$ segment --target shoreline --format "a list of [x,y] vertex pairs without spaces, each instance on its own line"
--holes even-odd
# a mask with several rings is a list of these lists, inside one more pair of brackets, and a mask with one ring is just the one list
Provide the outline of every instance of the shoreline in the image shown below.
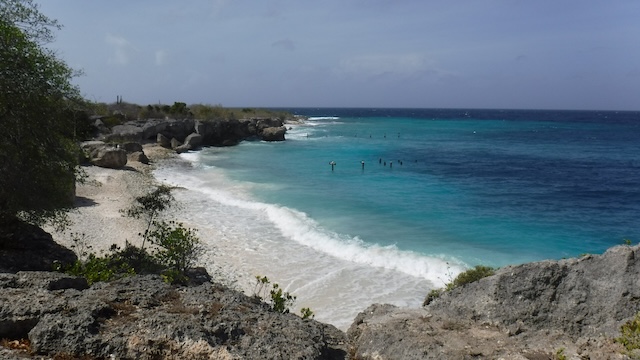
[[[146,221],[125,216],[121,211],[129,208],[137,197],[145,194],[163,182],[154,176],[154,171],[170,162],[178,162],[188,165],[189,163],[179,158],[176,153],[155,144],[144,144],[144,151],[150,161],[149,165],[129,160],[124,169],[112,169],[91,165],[82,167],[87,176],[86,182],[76,184],[76,195],[75,208],[68,213],[71,224],[61,233],[48,224],[42,228],[51,234],[56,242],[74,251],[80,258],[83,253],[101,254],[107,252],[113,244],[123,248],[128,242],[139,246],[141,242],[141,234],[146,228]],[[243,292],[248,295],[252,284],[246,279],[240,283],[237,269],[219,266],[216,262],[207,262],[203,256],[198,260],[197,266],[205,266],[213,281]],[[187,227],[198,228],[180,218],[181,203],[177,202],[159,217],[182,222]],[[199,236],[206,248],[205,254],[211,250],[203,237]],[[181,191],[180,187],[173,191]]]

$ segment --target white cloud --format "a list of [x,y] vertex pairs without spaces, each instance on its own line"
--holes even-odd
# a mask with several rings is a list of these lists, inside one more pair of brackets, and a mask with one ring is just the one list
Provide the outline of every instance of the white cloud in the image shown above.
[[272,47],[277,48],[283,49],[289,51],[294,51],[296,47],[294,42],[291,40],[287,38],[287,39],[278,40],[278,41],[271,43]]
[[386,74],[394,74],[404,76],[408,76],[428,70],[433,64],[433,62],[420,55],[414,54],[379,54],[375,55],[365,55],[343,59],[340,63],[340,67],[342,71],[351,74],[369,76],[378,76]]
[[157,66],[161,66],[165,64],[166,64],[168,55],[166,51],[164,50],[157,50],[155,53],[155,62]]
[[127,39],[107,33],[105,40],[108,45],[112,46],[113,50],[113,53],[111,57],[109,57],[109,63],[120,65],[126,65],[130,62],[131,54],[136,50]]

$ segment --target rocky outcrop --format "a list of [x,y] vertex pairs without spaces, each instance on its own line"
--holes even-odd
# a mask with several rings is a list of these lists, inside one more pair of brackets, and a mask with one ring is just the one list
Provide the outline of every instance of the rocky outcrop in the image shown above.
[[[192,137],[191,144],[183,147],[182,151],[194,149],[200,146],[230,146],[238,144],[241,140],[255,138],[267,141],[284,141],[286,130],[282,120],[269,118],[254,118],[252,119],[224,119],[203,121],[190,119],[176,120],[170,119],[166,120],[154,119],[142,121],[130,121],[124,124],[114,126],[108,134],[103,134],[101,139],[105,142],[139,142],[156,141],[164,147],[169,147],[169,142],[174,139],[182,144],[187,142],[187,137]],[[104,127],[100,128],[104,131]]]
[[47,356],[64,354],[69,358],[174,359],[345,359],[344,334],[335,328],[312,320],[305,320],[293,314],[283,314],[271,311],[268,306],[257,299],[212,283],[189,287],[177,287],[166,284],[157,276],[136,276],[108,283],[97,283],[88,289],[82,279],[54,273],[26,273],[0,274],[0,338],[13,339],[29,338],[32,352]]
[[270,127],[263,129],[261,133],[260,133],[263,140],[266,141],[284,141],[285,139],[286,127],[282,126],[280,127]]
[[38,227],[23,222],[14,218],[12,219],[0,219],[0,272],[10,272],[14,273],[18,271],[28,270],[49,271],[53,269],[55,264],[66,265],[76,262],[77,258],[74,252],[60,245],[54,241],[51,235]]
[[124,167],[127,162],[127,153],[124,149],[99,141],[89,141],[81,143],[81,148],[89,162],[94,165],[107,168],[119,169]]
[[388,305],[374,305],[359,315],[348,332],[354,355],[360,359],[437,359],[488,358],[550,359],[560,348],[568,356],[596,359],[623,358],[621,346],[612,341],[619,333],[620,326],[640,311],[640,247],[620,246],[611,249],[602,255],[590,255],[575,259],[539,262],[502,268],[494,275],[442,294],[423,309],[401,309]]

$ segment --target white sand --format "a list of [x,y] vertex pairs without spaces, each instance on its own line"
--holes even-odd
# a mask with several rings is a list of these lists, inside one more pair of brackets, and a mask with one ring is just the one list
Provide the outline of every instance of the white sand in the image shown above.
[[118,170],[92,166],[82,167],[88,176],[86,184],[77,184],[76,193],[76,209],[68,214],[73,224],[62,233],[52,233],[55,240],[68,248],[78,244],[72,239],[81,239],[96,253],[107,250],[113,243],[122,246],[128,241],[137,244],[139,240],[138,233],[144,231],[145,225],[143,221],[123,216],[120,210],[125,209],[131,206],[136,196],[142,195],[151,188],[153,181],[145,167],[150,166],[135,162],[129,162],[126,168]]
[[[157,161],[171,157],[178,159],[172,151],[164,149],[154,144],[144,145],[144,151],[150,160],[150,166],[134,161],[129,161],[124,169],[111,169],[94,166],[87,166],[83,168],[88,176],[87,182],[83,184],[78,184],[76,190],[76,209],[69,213],[69,217],[72,223],[64,232],[57,232],[50,226],[44,228],[53,235],[55,241],[79,253],[85,250],[98,254],[108,251],[113,244],[123,247],[127,241],[137,246],[141,245],[142,238],[140,234],[147,228],[145,220],[126,217],[121,211],[131,207],[136,197],[146,194],[158,184],[151,173]],[[228,267],[222,268],[210,263],[204,264],[215,281],[237,288],[235,270]],[[180,211],[167,211],[166,219],[181,221],[176,217]],[[246,284],[240,288],[247,289]]]

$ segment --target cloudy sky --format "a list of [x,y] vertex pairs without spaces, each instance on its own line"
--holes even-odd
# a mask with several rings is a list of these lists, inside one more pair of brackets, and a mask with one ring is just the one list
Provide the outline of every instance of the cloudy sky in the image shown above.
[[119,94],[127,101],[140,104],[181,102],[264,107],[292,106],[305,107],[415,107],[640,110],[640,0],[549,0],[527,1],[501,0],[251,0],[115,0],[105,1],[69,0],[39,0],[41,11],[64,26],[51,46],[71,67],[85,71],[76,81],[87,98],[102,102],[114,102]]

